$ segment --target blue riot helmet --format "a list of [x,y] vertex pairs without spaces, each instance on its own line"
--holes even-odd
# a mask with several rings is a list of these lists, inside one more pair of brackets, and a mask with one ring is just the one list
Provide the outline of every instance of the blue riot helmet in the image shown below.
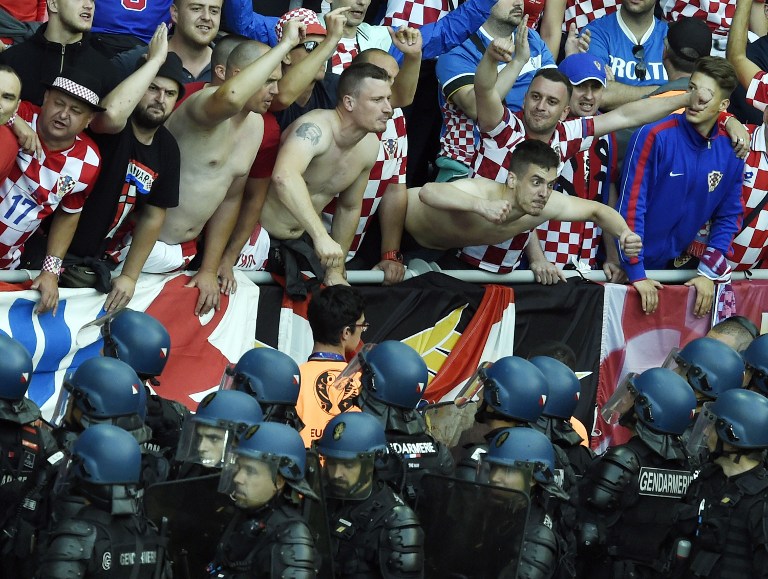
[[324,482],[328,496],[336,498],[362,500],[370,496],[372,489],[374,461],[378,457],[387,453],[387,444],[384,427],[374,416],[360,412],[344,412],[333,418],[326,426],[321,437],[316,443],[317,450],[324,459],[323,470]]
[[570,368],[558,360],[548,356],[537,356],[530,359],[531,363],[541,371],[546,380],[548,388],[548,394],[542,414],[548,417],[569,420],[572,416],[580,399],[581,386],[578,377]]
[[25,397],[32,377],[33,369],[33,363],[30,354],[20,342],[0,332],[0,356],[3,360],[0,370],[0,421],[9,421],[21,424],[27,424],[40,418],[40,410],[35,403]]
[[755,338],[745,350],[742,355],[744,360],[749,380],[746,387],[753,390],[768,396],[768,334]]
[[489,483],[527,492],[531,474],[535,481],[544,484],[552,483],[554,479],[555,463],[555,456],[551,441],[545,435],[531,428],[521,427],[514,427],[500,430],[489,443],[487,453],[482,456],[482,460],[490,465]]
[[81,433],[72,446],[71,457],[64,466],[57,486],[68,485],[76,492],[84,496],[101,509],[110,511],[114,514],[138,512],[138,487],[141,475],[141,452],[139,444],[133,436],[122,428],[109,424],[95,424]]
[[487,368],[480,368],[477,378],[483,382],[483,401],[476,416],[477,421],[483,422],[488,416],[497,415],[504,419],[528,423],[535,423],[542,413],[548,396],[548,385],[545,377],[535,365],[525,359],[515,356],[502,357]]
[[710,445],[711,456],[717,457],[723,454],[723,444],[727,443],[739,451],[750,451],[768,448],[768,398],[756,392],[743,389],[733,389],[722,393],[716,400],[705,404],[696,421],[688,445],[689,451],[693,452],[704,446],[712,439],[712,433],[716,434],[718,440],[714,452]]
[[246,393],[233,390],[220,390],[209,394],[200,402],[195,413],[184,422],[176,454],[176,461],[197,463],[207,467],[219,468],[223,467],[226,448],[238,434],[244,432],[250,426],[263,421],[263,413],[257,401]]
[[[241,508],[257,508],[268,502],[267,496],[273,489],[272,498],[278,493],[278,475],[291,487],[307,497],[318,498],[304,480],[306,465],[306,451],[301,436],[290,426],[278,423],[263,422],[252,426],[238,436],[229,450],[220,480],[219,491],[232,497]],[[259,482],[259,488],[249,490],[248,480]]]
[[662,434],[681,435],[691,425],[696,409],[696,397],[691,387],[682,377],[670,370],[663,368],[651,368],[633,378],[632,382],[637,392],[633,408],[638,420],[654,431]]
[[109,318],[102,327],[102,334],[104,338],[104,356],[118,359],[130,365],[142,379],[153,378],[161,374],[167,362],[171,345],[170,335],[164,326],[151,315],[125,308]]
[[410,410],[415,409],[427,385],[428,379],[428,370],[425,362],[413,348],[396,340],[389,340],[380,343],[371,349],[362,351],[359,355],[359,361],[361,368],[361,382],[364,392],[384,404]]
[[152,435],[144,423],[146,412],[146,392],[142,382],[132,368],[124,362],[111,358],[97,357],[86,360],[74,371],[65,376],[62,389],[54,413],[57,423],[66,425],[68,429],[88,428],[95,424],[104,423],[116,425],[132,433],[139,442],[145,442]]
[[[725,391],[742,386],[744,371],[744,362],[740,355],[730,347],[714,338],[702,337],[689,342],[686,346],[677,352],[673,352],[670,357],[678,367],[674,370],[683,376],[700,397],[713,400]],[[664,366],[670,366],[669,360]]]
[[221,383],[221,389],[230,389],[245,392],[256,399],[264,412],[264,420],[270,422],[282,422],[290,425],[299,431],[303,426],[295,410],[300,388],[300,370],[295,361],[285,353],[266,347],[252,349],[243,354],[237,363],[226,368]]

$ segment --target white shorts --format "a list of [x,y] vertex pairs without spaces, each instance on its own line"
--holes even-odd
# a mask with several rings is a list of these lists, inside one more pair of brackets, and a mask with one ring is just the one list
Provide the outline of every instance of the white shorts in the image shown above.
[[[142,269],[142,273],[169,273],[184,270],[197,254],[197,240],[193,239],[179,244],[170,245],[160,241],[156,241]],[[115,271],[120,271],[130,249],[132,237],[129,233],[122,239],[119,247],[108,253],[120,264]]]
[[257,224],[251,236],[242,249],[234,268],[238,270],[253,271],[263,270],[268,259],[270,246],[270,239],[267,231]]

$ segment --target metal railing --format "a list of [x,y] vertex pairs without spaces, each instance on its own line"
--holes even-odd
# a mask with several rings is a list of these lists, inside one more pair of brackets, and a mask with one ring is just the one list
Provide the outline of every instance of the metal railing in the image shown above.
[[[530,270],[514,271],[503,275],[479,270],[443,270],[434,262],[429,263],[417,259],[409,262],[405,276],[406,280],[431,271],[436,271],[465,282],[486,284],[535,283],[534,274]],[[662,283],[681,284],[697,276],[696,270],[655,270],[647,272],[648,277]],[[376,270],[367,270],[363,271],[348,271],[348,283],[355,285],[370,285],[383,283],[384,272]],[[0,271],[0,282],[21,283],[35,278],[40,272],[33,270],[13,270],[9,271]],[[581,273],[575,270],[564,271],[567,278],[583,278],[598,282],[606,282],[605,274],[600,269]],[[241,272],[257,285],[275,285],[271,274],[261,271],[246,271]],[[768,280],[768,270],[756,270],[747,272],[734,272],[731,277],[734,281],[747,279]]]

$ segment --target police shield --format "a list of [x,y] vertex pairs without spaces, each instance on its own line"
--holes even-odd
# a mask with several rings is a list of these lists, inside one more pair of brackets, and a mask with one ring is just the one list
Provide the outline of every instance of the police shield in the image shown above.
[[321,579],[333,579],[334,574],[328,518],[325,507],[326,503],[322,481],[322,474],[318,454],[313,450],[308,450],[305,472],[305,482],[320,500],[314,500],[304,497],[301,511],[314,536],[316,547],[321,555],[321,567],[317,576]]
[[150,486],[145,493],[145,505],[148,517],[160,528],[163,523],[163,518],[167,519],[168,539],[167,558],[173,561],[175,571],[174,576],[183,579],[200,579],[211,576],[205,569],[214,558],[216,547],[235,511],[234,501],[217,491],[220,477],[215,475],[165,482]]
[[425,533],[425,578],[479,579],[493,577],[516,577],[517,567],[520,556],[529,506],[529,497],[525,493],[473,482],[425,474],[422,480],[423,490],[430,500],[418,503],[416,510]]

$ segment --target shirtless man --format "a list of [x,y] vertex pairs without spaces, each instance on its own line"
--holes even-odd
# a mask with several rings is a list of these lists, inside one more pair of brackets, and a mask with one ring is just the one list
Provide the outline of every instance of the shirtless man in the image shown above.
[[194,315],[202,315],[219,306],[219,288],[217,273],[224,248],[235,224],[247,175],[259,148],[263,134],[263,121],[261,114],[267,111],[277,90],[277,83],[281,77],[281,60],[304,38],[305,28],[300,22],[292,21],[286,24],[281,42],[271,50],[265,45],[252,41],[244,42],[233,51],[227,62],[226,81],[220,86],[206,88],[192,95],[171,115],[166,125],[177,140],[181,153],[181,169],[179,206],[168,211],[160,237],[143,271],[154,272],[172,271],[187,265],[196,251],[194,244],[206,223],[205,246],[199,271],[186,286],[199,288],[200,293]]
[[618,239],[625,254],[631,256],[639,254],[642,245],[640,237],[631,231],[624,220],[615,210],[601,203],[582,199],[553,191],[557,176],[559,157],[548,144],[535,140],[526,140],[517,146],[512,154],[506,184],[479,177],[460,180],[448,183],[428,183],[420,188],[409,189],[405,228],[421,246],[432,249],[445,250],[457,247],[497,244],[530,230],[550,219],[565,221],[593,221],[603,229]]
[[[392,113],[390,79],[386,71],[369,63],[351,65],[342,74],[339,81],[339,102],[334,110],[313,110],[295,121],[286,131],[272,176],[272,180],[261,215],[261,224],[269,232],[274,244],[279,245],[279,240],[296,240],[306,234],[313,242],[315,253],[324,271],[325,285],[346,284],[345,259],[357,227],[360,215],[362,198],[371,169],[378,155],[379,141],[374,133],[383,132]],[[320,217],[321,210],[338,194],[338,199],[330,235],[326,230]]]

